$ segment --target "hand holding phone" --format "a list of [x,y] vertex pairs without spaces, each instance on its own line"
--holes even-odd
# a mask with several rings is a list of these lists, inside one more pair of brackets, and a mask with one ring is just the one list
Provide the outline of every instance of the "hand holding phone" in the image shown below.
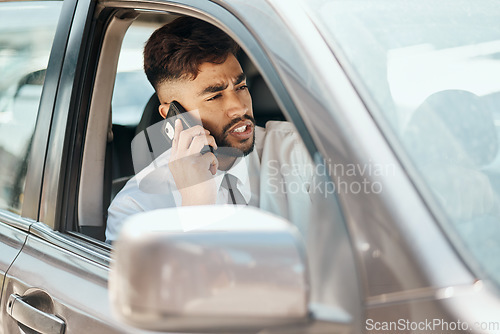
[[212,152],[212,147],[217,148],[214,137],[210,135],[209,131],[203,128],[200,121],[187,112],[175,101],[171,103],[164,127],[164,134],[167,140],[171,142],[172,148],[169,163],[169,167],[175,182],[176,186],[182,197],[182,205],[206,205],[215,203],[217,195],[217,191],[214,178],[218,167],[218,160]]
[[[201,125],[200,121],[196,119],[184,109],[180,103],[176,101],[172,101],[171,103],[166,117],[164,129],[164,134],[171,146],[175,133],[175,120],[181,119],[183,131],[193,127],[197,125]],[[213,147],[206,144],[201,151],[202,154],[209,152],[214,152]]]

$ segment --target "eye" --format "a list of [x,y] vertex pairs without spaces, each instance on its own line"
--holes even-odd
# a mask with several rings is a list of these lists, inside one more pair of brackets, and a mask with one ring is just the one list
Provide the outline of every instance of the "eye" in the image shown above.
[[245,85],[240,86],[236,89],[239,90],[244,90],[248,89],[248,87],[245,83]]
[[206,100],[207,101],[212,101],[222,96],[221,94],[218,94]]

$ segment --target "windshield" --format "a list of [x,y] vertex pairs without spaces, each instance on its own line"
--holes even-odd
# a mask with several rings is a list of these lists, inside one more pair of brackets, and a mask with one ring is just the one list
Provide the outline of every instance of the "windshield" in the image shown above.
[[309,2],[315,12],[318,25],[334,50],[339,48],[354,77],[354,83],[362,94],[368,94],[382,116],[392,129],[433,195],[428,201],[436,201],[448,217],[455,232],[486,273],[498,283],[500,279],[500,221],[499,217],[500,169],[499,145],[500,123],[500,8],[497,1],[454,0],[448,1],[408,0],[403,1],[371,0],[332,0]]

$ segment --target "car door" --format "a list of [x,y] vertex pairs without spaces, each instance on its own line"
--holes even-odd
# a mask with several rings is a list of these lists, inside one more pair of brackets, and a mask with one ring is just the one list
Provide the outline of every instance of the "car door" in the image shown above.
[[[6,333],[21,333],[35,331],[44,333],[83,332],[127,332],[120,324],[114,323],[107,307],[107,265],[109,261],[109,249],[95,247],[58,232],[50,215],[61,210],[59,204],[51,211],[46,209],[54,203],[49,200],[62,196],[60,190],[52,188],[42,181],[61,173],[61,163],[54,162],[50,157],[58,154],[58,145],[63,145],[64,135],[71,126],[68,121],[69,102],[74,103],[73,97],[75,74],[80,47],[89,14],[91,21],[93,5],[90,1],[67,1],[63,2],[29,2],[2,4],[16,14],[11,21],[1,21],[7,25],[16,22],[19,32],[16,40],[19,50],[13,59],[19,62],[24,59],[24,67],[31,70],[16,81],[11,104],[13,109],[2,112],[2,116],[7,115],[7,122],[1,124],[2,152],[2,199],[1,226],[2,272],[7,272],[2,290],[1,319],[2,331]],[[13,79],[19,69],[15,69],[13,60],[11,67]],[[23,251],[17,254],[23,245]],[[14,264],[8,267],[15,258]]]
[[[46,69],[63,2],[58,1],[44,2],[38,1],[30,2],[0,2],[0,160],[0,287],[3,292],[5,274],[26,241],[30,225],[35,221],[38,208],[40,186],[41,182],[39,164],[44,160],[44,149],[34,151],[34,147],[43,147],[47,142],[43,135],[37,137],[38,141],[34,143],[35,127],[39,113],[39,104],[50,108],[50,90],[46,89],[45,99],[42,100],[42,91],[44,84],[52,80],[46,76]],[[6,307],[7,297],[2,293],[0,299],[0,328],[7,326]]]
[[[107,286],[111,247],[102,242],[101,234],[105,215],[104,183],[105,153],[112,92],[122,34],[136,15],[128,3],[84,1],[65,1],[55,36],[49,62],[40,68],[46,77],[39,103],[35,103],[32,132],[23,143],[30,151],[29,165],[22,168],[23,159],[19,159],[11,172],[27,170],[26,190],[17,196],[18,200],[23,199],[18,216],[2,212],[2,245],[2,273],[7,272],[2,291],[1,309],[2,330],[7,333],[20,333],[32,330],[40,332],[73,333],[89,332],[93,333],[132,332],[136,331],[115,321],[109,306]],[[157,9],[160,14],[170,10],[193,13],[210,13],[249,38],[249,34],[237,20],[221,7],[208,2],[200,2],[194,5],[137,3],[141,10]],[[17,177],[2,173],[3,183],[12,187],[6,182]],[[33,19],[33,26],[39,29],[39,23]],[[256,54],[262,58],[262,52],[257,48]],[[31,4],[34,9],[39,9],[38,4]],[[268,60],[264,65],[270,67]]]

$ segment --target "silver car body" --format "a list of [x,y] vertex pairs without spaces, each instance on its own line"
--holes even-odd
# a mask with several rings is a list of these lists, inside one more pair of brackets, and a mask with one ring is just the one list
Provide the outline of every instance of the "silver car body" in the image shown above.
[[[132,10],[191,15],[207,20],[224,29],[239,43],[261,73],[280,107],[294,123],[310,153],[318,164],[367,166],[371,165],[390,166],[390,173],[345,175],[343,182],[381,184],[382,192],[341,192],[318,200],[318,211],[311,213],[306,246],[311,286],[309,307],[315,322],[282,332],[317,333],[342,310],[349,320],[348,332],[385,332],[388,326],[404,324],[393,331],[412,332],[423,323],[436,322],[478,324],[471,332],[484,333],[498,331],[500,303],[497,283],[488,276],[449,226],[451,220],[403,146],[380,114],[380,106],[371,97],[363,76],[356,73],[345,44],[337,44],[318,17],[318,10],[329,5],[329,1],[198,1],[81,0],[64,2],[46,77],[28,170],[22,213],[14,214],[0,210],[0,274],[4,275],[0,306],[0,328],[5,333],[22,333],[25,327],[10,316],[8,302],[11,295],[21,296],[26,303],[62,320],[65,333],[119,333],[140,331],[116,320],[111,311],[107,288],[111,247],[75,230],[74,221],[77,216],[81,226],[99,225],[103,215],[102,187],[96,187],[92,180],[102,179],[109,109],[117,63],[121,38],[135,16]],[[421,331],[441,331],[443,327],[426,326]],[[94,27],[104,27],[117,34],[105,34]],[[98,21],[104,18],[110,25]]]

